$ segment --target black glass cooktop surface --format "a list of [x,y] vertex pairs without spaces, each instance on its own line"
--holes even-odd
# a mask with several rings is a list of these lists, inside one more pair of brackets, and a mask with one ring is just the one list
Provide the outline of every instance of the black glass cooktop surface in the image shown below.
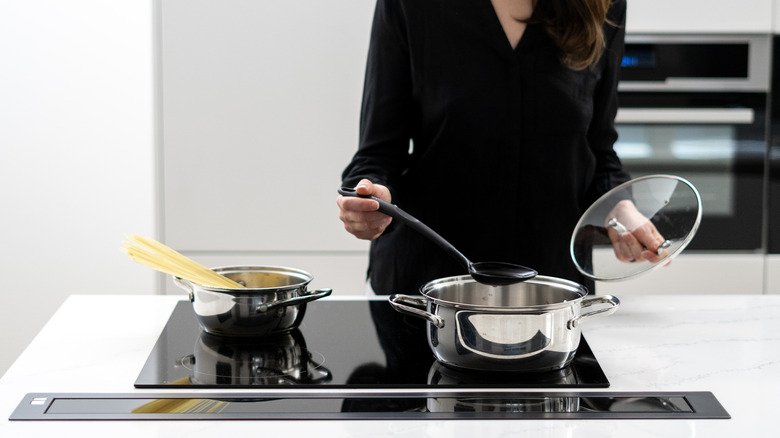
[[422,388],[428,390],[450,388],[606,388],[609,382],[584,337],[570,366],[555,372],[530,374],[469,372],[450,369],[436,361],[428,345],[424,321],[395,311],[387,301],[353,301],[322,300],[309,303],[300,327],[287,334],[257,339],[228,338],[210,335],[201,330],[189,301],[182,301],[178,303],[134,384],[138,388],[229,388],[278,389],[287,387],[306,388],[353,388],[360,389],[393,388]]

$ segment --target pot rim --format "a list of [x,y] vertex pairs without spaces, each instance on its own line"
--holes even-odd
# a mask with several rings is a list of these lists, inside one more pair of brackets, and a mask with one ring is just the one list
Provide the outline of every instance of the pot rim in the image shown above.
[[[562,278],[538,275],[532,279],[527,280],[522,283],[527,283],[545,285],[568,289],[574,294],[578,294],[577,298],[551,303],[521,306],[499,305],[489,305],[458,302],[430,296],[431,292],[444,285],[454,283],[478,283],[469,275],[460,275],[437,279],[429,282],[420,288],[420,293],[428,300],[437,304],[452,307],[476,310],[537,312],[567,308],[579,303],[587,296],[588,290],[581,284]],[[494,287],[498,290],[511,288],[512,285]]]
[[196,284],[176,276],[173,277],[181,281],[186,282],[199,289],[208,291],[235,294],[240,294],[250,292],[258,293],[267,292],[277,292],[291,290],[295,290],[308,285],[315,278],[308,272],[300,269],[282,266],[262,265],[230,265],[226,266],[216,267],[209,268],[213,271],[223,275],[225,274],[247,272],[264,272],[281,274],[299,278],[300,282],[288,285],[269,287],[226,288],[207,286]]

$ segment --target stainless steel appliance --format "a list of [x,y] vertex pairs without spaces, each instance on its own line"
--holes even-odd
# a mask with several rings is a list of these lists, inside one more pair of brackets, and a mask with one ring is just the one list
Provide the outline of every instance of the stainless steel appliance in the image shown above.
[[775,96],[776,91],[780,89],[780,36],[776,35],[773,37],[772,78],[772,95],[770,111],[771,115],[771,127],[770,144],[768,156],[769,157],[768,212],[768,253],[773,254],[780,254],[780,99]]
[[689,248],[707,250],[760,250],[764,248],[764,214],[766,187],[766,165],[768,138],[768,107],[771,65],[771,37],[764,35],[707,36],[701,35],[628,35],[619,88],[618,139],[615,149],[632,177],[660,173],[679,175],[694,184],[701,192],[703,208],[702,226]]

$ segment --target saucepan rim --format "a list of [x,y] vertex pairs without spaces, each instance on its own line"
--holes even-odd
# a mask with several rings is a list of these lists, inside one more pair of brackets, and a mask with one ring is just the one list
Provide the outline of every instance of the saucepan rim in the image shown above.
[[[504,311],[529,311],[533,312],[567,308],[582,301],[588,294],[587,288],[580,284],[572,281],[556,277],[544,276],[537,276],[522,283],[503,286],[493,286],[481,285],[469,275],[462,275],[442,278],[426,283],[420,290],[421,295],[434,304],[452,307],[477,310]],[[529,284],[554,288],[558,292],[570,294],[572,298],[551,302],[527,305],[511,305],[503,304],[493,305],[462,302],[437,297],[435,292],[449,286],[458,284],[476,284],[481,288],[499,294],[506,294],[525,293],[521,289],[527,287],[522,284]]]
[[177,280],[195,285],[198,289],[224,293],[248,293],[277,292],[287,290],[294,290],[308,285],[313,280],[313,276],[308,272],[300,269],[282,266],[260,265],[228,265],[230,266],[214,267],[210,269],[222,275],[246,272],[255,273],[272,273],[300,279],[300,282],[280,286],[258,287],[234,288],[227,288],[201,285],[192,283],[179,277],[174,276]]

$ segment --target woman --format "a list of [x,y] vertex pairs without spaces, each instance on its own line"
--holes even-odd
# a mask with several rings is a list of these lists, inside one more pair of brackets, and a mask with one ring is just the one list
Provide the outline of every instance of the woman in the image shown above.
[[[569,256],[569,238],[580,216],[601,194],[629,179],[614,151],[618,76],[624,41],[626,0],[378,0],[372,29],[364,89],[359,149],[343,173],[343,185],[393,202],[441,234],[471,260],[509,262],[532,267],[544,275],[563,277],[592,287],[575,268]],[[370,284],[377,294],[413,293],[423,284],[436,278],[467,273],[459,262],[409,228],[376,211],[377,202],[365,199],[339,197],[337,201],[346,230],[359,238],[372,240],[369,267]]]

